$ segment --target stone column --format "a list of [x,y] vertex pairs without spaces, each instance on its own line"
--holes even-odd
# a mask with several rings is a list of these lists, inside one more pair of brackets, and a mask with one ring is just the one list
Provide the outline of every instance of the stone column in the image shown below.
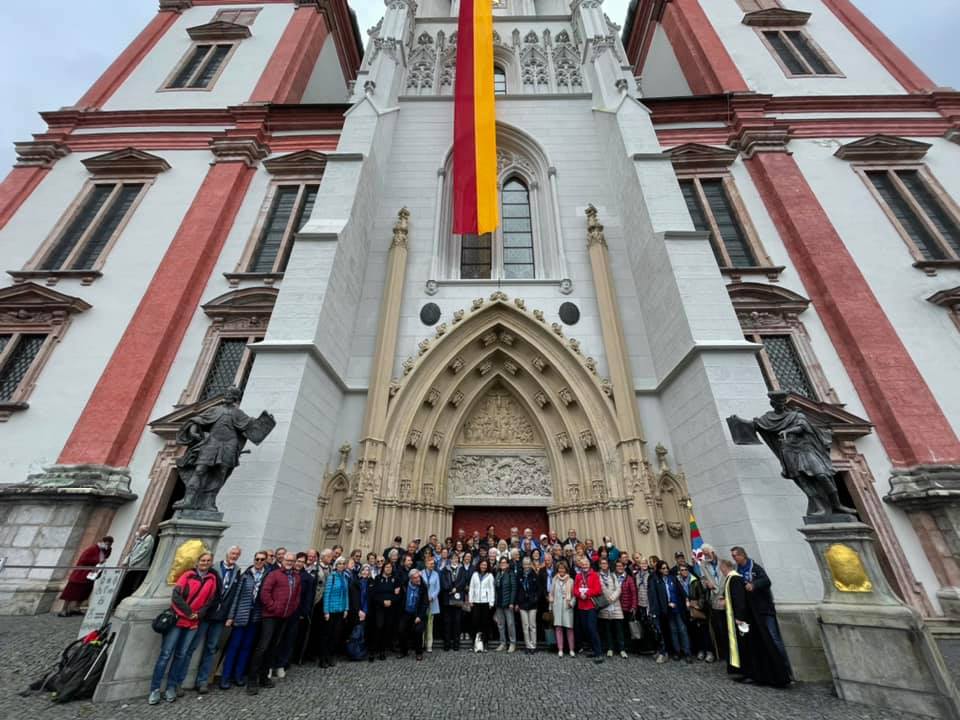
[[936,595],[944,615],[953,620],[960,620],[960,466],[932,466],[913,468],[909,471],[894,471],[890,484],[892,490],[884,497],[885,501],[904,510],[908,515],[941,586]]
[[960,719],[960,695],[935,641],[921,617],[897,598],[887,583],[874,549],[874,532],[868,525],[855,523],[811,524],[801,528],[816,557],[824,587],[824,597],[815,609],[826,654],[838,696],[845,700],[947,720]]
[[403,296],[408,252],[409,211],[404,208],[399,211],[387,260],[387,267],[379,315],[376,346],[372,364],[363,426],[360,453],[356,474],[352,482],[354,489],[354,511],[350,542],[350,547],[372,548],[373,524],[376,514],[374,495],[380,492],[382,485],[386,422],[392,374],[399,330],[400,310]]

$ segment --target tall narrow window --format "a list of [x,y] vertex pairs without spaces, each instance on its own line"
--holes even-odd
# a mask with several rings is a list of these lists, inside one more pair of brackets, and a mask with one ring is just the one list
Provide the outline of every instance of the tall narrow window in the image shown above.
[[816,46],[804,31],[793,29],[762,30],[761,36],[777,58],[788,76],[835,76],[840,74],[820,48]]
[[14,400],[21,389],[25,379],[38,357],[48,336],[47,334],[5,334],[0,336],[0,403],[8,403]]
[[101,256],[117,235],[120,228],[129,217],[144,188],[145,183],[98,183],[93,185],[60,235],[37,265],[38,270],[85,270],[93,268]]
[[791,335],[761,335],[748,338],[763,344],[760,362],[768,387],[772,390],[778,390],[795,393],[811,399],[817,399],[808,375],[795,346]]
[[203,401],[222,394],[230,386],[235,385],[243,391],[251,368],[253,360],[247,349],[248,342],[258,340],[259,337],[248,338],[244,337],[237,338],[229,337],[220,340],[198,400]]
[[680,186],[696,230],[711,233],[711,244],[720,267],[754,267],[758,265],[757,254],[754,250],[722,178],[693,177],[680,180]]
[[907,239],[916,258],[920,261],[960,260],[960,222],[954,212],[917,168],[891,168],[887,169],[867,170],[865,174],[880,201],[903,237]]
[[535,277],[532,218],[529,193],[526,185],[518,179],[512,178],[504,184],[501,196],[504,277],[508,279],[531,279]]
[[507,91],[506,74],[503,68],[498,65],[494,65],[494,89],[495,95],[506,95]]
[[319,190],[319,185],[311,184],[277,186],[271,207],[247,271],[257,273],[284,273],[287,264],[294,237],[309,219]]
[[210,89],[222,70],[228,57],[236,46],[232,43],[202,43],[194,46],[191,51],[166,86],[167,89]]

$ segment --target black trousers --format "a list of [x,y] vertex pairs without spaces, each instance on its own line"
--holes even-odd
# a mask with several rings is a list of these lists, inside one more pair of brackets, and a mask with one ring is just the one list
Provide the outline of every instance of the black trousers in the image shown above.
[[423,646],[425,626],[424,622],[416,623],[417,616],[408,614],[405,612],[401,615],[399,627],[400,641],[400,653],[406,655],[410,649],[413,649],[418,656],[423,654]]
[[443,633],[444,649],[447,650],[451,649],[460,650],[460,643],[462,611],[461,607],[448,605],[443,608],[442,619],[443,617]]
[[273,663],[279,645],[283,638],[284,628],[288,626],[284,618],[264,618],[261,623],[260,637],[248,667],[247,676],[247,683],[263,683],[267,678],[267,674]]
[[321,644],[320,657],[323,660],[328,660],[333,657],[338,653],[340,642],[342,638],[342,632],[344,625],[344,614],[342,613],[331,613],[328,620],[325,621],[324,636]]
[[485,604],[472,604],[471,616],[472,630],[474,640],[478,635],[485,642],[490,642],[492,635],[491,629],[492,609],[489,605]]
[[321,649],[323,642],[326,625],[322,606],[322,602],[318,602],[314,607],[311,620],[309,633],[304,654],[304,659],[309,662],[316,661],[321,655]]
[[391,652],[394,643],[396,627],[395,608],[380,608],[375,611],[372,626],[372,635],[368,644],[370,654]]

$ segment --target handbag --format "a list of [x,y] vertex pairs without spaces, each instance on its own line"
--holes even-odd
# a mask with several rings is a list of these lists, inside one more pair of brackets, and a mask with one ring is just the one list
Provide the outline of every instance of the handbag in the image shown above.
[[691,604],[689,611],[691,619],[696,620],[706,620],[707,618],[706,613],[700,608],[699,604]]
[[175,625],[177,621],[177,616],[172,609],[168,608],[157,615],[152,622],[151,626],[154,631],[162,635],[167,634]]
[[601,592],[601,594],[593,598],[592,599],[595,606],[599,609],[604,609],[610,605],[610,601],[605,592]]
[[643,638],[643,630],[639,621],[635,619],[629,621],[628,626],[631,640],[638,641]]

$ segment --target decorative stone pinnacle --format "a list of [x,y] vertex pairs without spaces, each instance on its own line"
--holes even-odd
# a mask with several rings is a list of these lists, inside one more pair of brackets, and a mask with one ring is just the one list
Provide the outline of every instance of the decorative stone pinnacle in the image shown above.
[[410,212],[406,207],[402,207],[398,213],[396,221],[393,228],[393,237],[391,247],[401,247],[406,249],[408,237]]
[[340,462],[339,460],[338,470],[343,472],[346,468],[350,453],[352,448],[350,442],[346,442],[339,448]]
[[595,206],[589,204],[585,212],[587,217],[588,239],[588,248],[598,244],[606,247],[606,242],[604,232],[604,226],[598,221],[598,212]]

